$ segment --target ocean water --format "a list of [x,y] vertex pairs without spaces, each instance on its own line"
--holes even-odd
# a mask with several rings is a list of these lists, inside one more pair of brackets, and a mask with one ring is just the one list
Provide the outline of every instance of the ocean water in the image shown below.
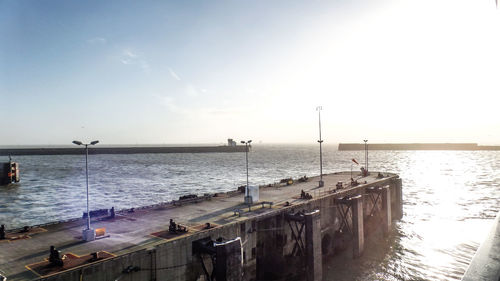
[[[325,268],[326,276],[340,280],[460,280],[477,248],[488,232],[490,223],[500,209],[500,151],[369,151],[369,167],[371,171],[397,172],[403,180],[404,204],[404,218],[395,224],[393,234],[384,241],[367,241],[365,256],[340,267],[333,262]],[[245,156],[241,153],[208,153],[204,154],[157,154],[89,155],[89,187],[91,209],[114,207],[118,209],[144,206],[176,199],[181,195],[221,192],[233,190],[246,183]],[[79,217],[86,208],[85,177],[85,156],[60,155],[56,156],[16,156],[13,160],[20,163],[21,173],[21,183],[0,188],[0,222],[11,228]],[[317,145],[260,145],[256,144],[249,154],[250,185],[273,183],[285,177],[313,176],[319,174],[319,150]],[[364,151],[337,151],[335,146],[324,145],[323,168],[324,173],[350,170],[353,157],[363,164]]]

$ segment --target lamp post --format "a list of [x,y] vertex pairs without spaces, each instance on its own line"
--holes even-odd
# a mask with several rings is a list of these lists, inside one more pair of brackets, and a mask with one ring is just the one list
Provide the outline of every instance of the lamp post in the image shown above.
[[88,146],[91,145],[95,145],[100,141],[93,141],[87,144],[82,143],[81,141],[75,141],[71,142],[76,145],[80,145],[85,146],[86,156],[85,158],[86,162],[86,185],[87,207],[87,227],[83,232],[83,239],[86,241],[91,241],[95,240],[95,234],[94,230],[90,228],[90,222],[89,201],[89,197],[88,176]]
[[242,144],[245,144],[246,150],[245,148],[246,162],[246,180],[245,197],[245,203],[250,204],[252,203],[250,198],[248,190],[249,182],[248,163],[248,148],[252,140],[247,140],[249,141],[241,141]]
[[324,182],[322,176],[323,175],[322,170],[322,143],[323,141],[321,135],[321,115],[320,113],[322,109],[322,106],[319,106],[315,108],[318,112],[319,120],[319,138],[318,142],[320,145],[320,176],[319,187],[323,187],[324,186]]
[[368,175],[368,146],[367,144],[368,140],[364,140],[365,146],[365,163],[366,175]]

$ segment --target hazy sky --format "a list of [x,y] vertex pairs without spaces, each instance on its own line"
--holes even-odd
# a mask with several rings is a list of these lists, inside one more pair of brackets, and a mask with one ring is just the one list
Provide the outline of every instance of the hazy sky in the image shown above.
[[324,143],[359,142],[366,138],[373,142],[478,142],[484,144],[500,144],[500,11],[493,0],[435,0],[297,1],[293,0],[171,1],[18,1],[0,0],[0,145],[25,144],[69,144],[74,139],[85,141],[97,139],[106,144],[165,143],[218,143],[230,138],[269,142],[315,142],[318,138],[318,116],[316,106],[321,105]]

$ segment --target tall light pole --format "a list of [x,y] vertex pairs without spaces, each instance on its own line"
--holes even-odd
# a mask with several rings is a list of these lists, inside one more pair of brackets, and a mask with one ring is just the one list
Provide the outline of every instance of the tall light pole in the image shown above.
[[368,146],[367,144],[368,140],[364,140],[365,144],[365,163],[366,175],[368,175]]
[[323,141],[321,135],[321,115],[320,113],[322,109],[322,106],[319,106],[315,108],[318,112],[319,116],[319,139],[318,141],[320,145],[320,176],[319,187],[323,187],[324,185],[323,179],[322,176],[323,175],[322,170],[322,143]]
[[71,142],[76,145],[80,145],[85,146],[86,156],[85,158],[86,162],[86,185],[87,207],[87,227],[83,232],[83,239],[86,241],[91,241],[95,240],[95,234],[94,230],[90,228],[90,222],[89,201],[89,196],[88,175],[88,146],[91,145],[95,145],[100,141],[93,141],[87,144],[82,143],[81,141],[75,141]]
[[241,141],[242,144],[245,144],[246,150],[245,148],[246,162],[246,179],[245,198],[245,203],[250,204],[253,202],[250,202],[249,194],[248,190],[249,182],[248,163],[248,154],[249,146],[252,141],[253,140],[249,140],[247,141]]

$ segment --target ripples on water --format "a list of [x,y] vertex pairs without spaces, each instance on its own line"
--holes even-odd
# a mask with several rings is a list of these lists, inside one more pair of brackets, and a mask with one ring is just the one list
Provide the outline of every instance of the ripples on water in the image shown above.
[[[491,220],[495,218],[500,206],[500,152],[476,151],[375,151],[370,153],[370,167],[374,170],[397,172],[403,180],[404,206],[404,218],[396,224],[395,229],[387,244],[379,241],[370,241],[363,257],[349,264],[346,271],[334,266],[327,270],[329,276],[337,276],[341,280],[460,280],[477,248],[489,231]],[[352,153],[348,152],[338,152],[339,155]],[[342,271],[342,275],[338,275],[338,270]]]
[[[334,266],[325,270],[328,276],[346,280],[459,280],[465,271],[476,249],[489,231],[489,224],[499,210],[500,196],[500,152],[478,151],[371,151],[369,169],[398,173],[403,180],[404,196],[404,218],[395,224],[395,230],[387,243],[367,242],[368,249],[362,258],[352,262],[343,272]],[[89,160],[89,177],[91,209],[114,207],[118,209],[142,206],[176,199],[182,195],[193,193],[199,194],[228,191],[246,183],[245,156],[239,153],[208,153],[204,154],[141,154],[119,155],[90,155]],[[0,222],[7,224],[8,228],[42,223],[81,216],[86,207],[84,156],[18,156],[14,159],[21,164],[21,184],[0,188]],[[249,156],[249,171],[251,184],[267,184],[283,178],[319,174],[318,146],[309,145],[291,145],[283,146],[255,145]],[[331,145],[324,148],[324,169],[325,173],[351,169],[352,157],[362,162],[365,156],[363,151],[339,152]]]

